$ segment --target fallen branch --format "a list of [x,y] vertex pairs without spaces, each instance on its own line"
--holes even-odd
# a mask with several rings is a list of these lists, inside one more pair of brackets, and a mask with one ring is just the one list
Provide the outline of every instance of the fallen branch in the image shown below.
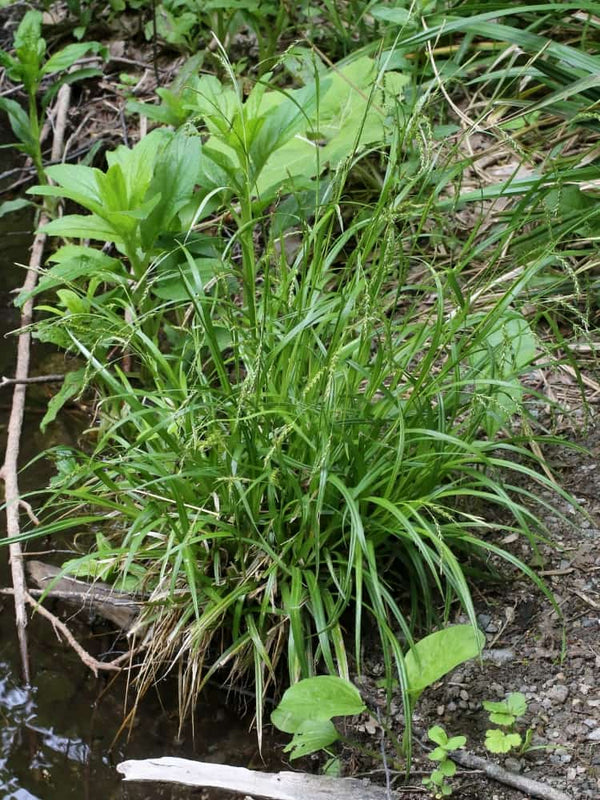
[[63,382],[65,378],[65,374],[49,374],[51,375],[46,375],[23,378],[8,378],[4,375],[0,380],[0,388],[13,385],[24,385],[46,383],[56,383]]
[[512,787],[531,797],[539,798],[541,800],[573,800],[569,795],[545,783],[525,777],[517,773],[510,772],[499,765],[471,753],[459,750],[449,754],[451,759],[461,766],[470,769],[480,770],[488,777],[496,781]]
[[[30,674],[26,628],[27,624],[27,615],[25,607],[27,596],[21,544],[10,540],[20,535],[20,494],[18,482],[18,465],[26,395],[26,384],[17,382],[26,380],[29,376],[31,334],[29,330],[33,315],[33,298],[24,303],[21,315],[21,332],[18,338],[15,377],[16,382],[9,420],[5,458],[0,474],[5,484],[6,520],[12,581],[14,590],[15,616],[24,683],[30,684]],[[57,160],[62,152],[68,108],[70,104],[71,88],[67,83],[59,89],[56,108],[56,122],[52,152],[52,159]],[[41,265],[46,238],[45,234],[38,233],[34,240],[28,269],[22,291],[29,295],[34,291]],[[41,213],[40,226],[48,221],[47,214]]]
[[79,609],[88,608],[118,626],[121,630],[129,632],[139,615],[142,604],[126,593],[117,591],[110,585],[98,581],[91,583],[68,576],[62,575],[63,571],[58,567],[39,561],[29,561],[26,566],[30,578],[40,589],[40,595],[61,599],[78,606]]
[[386,800],[399,797],[397,792],[390,793],[384,788],[358,779],[342,779],[291,772],[265,773],[242,768],[170,757],[125,761],[116,766],[126,781],[159,782],[172,783],[190,786],[223,789],[235,793],[274,800]]
[[[50,621],[59,639],[61,633],[82,662],[93,672],[96,678],[100,670],[117,672],[123,668],[119,664],[130,658],[130,652],[126,653],[118,657],[113,662],[103,662],[99,661],[88,653],[79,643],[66,625],[58,618],[36,600],[35,600],[27,590],[24,595],[25,602],[34,608],[36,612]],[[15,595],[15,590],[11,588],[0,588],[0,595]],[[44,593],[40,590],[33,590],[33,593],[41,595]]]

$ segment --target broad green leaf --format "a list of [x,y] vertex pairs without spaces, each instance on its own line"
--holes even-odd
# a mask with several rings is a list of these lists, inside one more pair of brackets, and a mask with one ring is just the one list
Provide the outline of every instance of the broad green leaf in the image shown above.
[[339,735],[333,723],[329,720],[321,720],[309,719],[302,722],[296,731],[291,741],[284,747],[284,752],[290,753],[290,761],[311,754],[329,746],[339,739]]
[[86,216],[72,214],[53,220],[39,229],[49,235],[80,239],[88,238],[105,242],[110,241],[116,244],[123,244],[122,236],[106,221],[93,214]]
[[70,44],[51,56],[42,68],[42,74],[46,75],[69,69],[73,64],[89,52],[98,53],[104,48],[100,43],[91,41]]
[[15,198],[17,199],[5,201],[0,204],[0,218],[8,214],[16,212],[33,205],[33,203],[23,198]]
[[522,741],[521,736],[517,733],[506,733],[499,729],[490,729],[486,731],[485,747],[492,753],[508,753],[511,749],[519,747]]
[[506,699],[506,702],[509,712],[513,714],[516,718],[523,716],[527,710],[527,701],[525,695],[520,692],[513,692],[515,693],[510,693]]
[[163,149],[173,136],[173,132],[163,128],[157,128],[145,136],[131,149],[123,145],[108,153],[106,157],[110,170],[114,165],[119,164],[124,184],[127,201],[126,208],[133,209],[140,207],[146,198],[146,194],[154,173],[155,165],[160,157]]
[[462,736],[455,736],[450,738],[447,743],[446,748],[449,751],[457,750],[465,746],[467,740],[466,737],[461,735]]
[[471,625],[456,625],[434,633],[418,641],[405,656],[405,664],[409,691],[416,700],[423,690],[437,681],[460,664],[479,655],[485,643],[485,636],[479,631],[475,631]]
[[447,744],[448,740],[447,734],[441,726],[434,726],[428,730],[428,736],[430,740],[439,745],[443,747]]
[[448,758],[440,764],[439,769],[446,778],[452,777],[456,774],[457,766],[452,760]]
[[513,724],[516,718],[523,716],[526,712],[527,708],[527,702],[525,697],[522,693],[518,692],[509,694],[506,700],[497,702],[489,701],[483,701],[483,708],[489,712],[490,720],[495,723],[504,726],[508,726]]
[[271,720],[278,729],[288,733],[295,733],[306,720],[329,720],[333,717],[361,714],[365,706],[357,689],[349,682],[339,677],[324,675],[305,679],[288,688],[277,708],[271,713]]
[[[46,171],[49,177],[64,190],[69,191],[69,197],[84,207],[91,205],[101,205],[104,201],[98,185],[98,179],[102,174],[101,170],[86,166],[71,164],[58,164],[47,167]],[[40,187],[34,187],[34,191]]]
[[67,373],[64,381],[59,391],[50,400],[48,404],[47,410],[40,424],[41,431],[44,432],[49,424],[55,420],[58,413],[70,399],[80,393],[85,384],[86,368]]
[[515,716],[507,712],[490,712],[489,717],[490,721],[501,726],[506,727],[511,726],[515,722],[516,718]]
[[160,199],[141,227],[141,239],[144,249],[149,250],[159,234],[168,231],[175,216],[191,197],[198,178],[202,154],[201,141],[198,135],[190,135],[188,131],[181,129],[171,139],[163,149],[147,193],[148,198],[160,194]]
[[428,754],[428,758],[433,761],[442,761],[447,758],[447,750],[442,746],[438,746],[432,751]]

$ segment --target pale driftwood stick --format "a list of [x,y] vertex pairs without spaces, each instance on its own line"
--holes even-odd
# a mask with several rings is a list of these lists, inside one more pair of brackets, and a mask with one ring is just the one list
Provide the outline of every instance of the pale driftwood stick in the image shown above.
[[531,797],[539,798],[541,800],[572,800],[571,796],[545,783],[508,771],[499,765],[471,753],[459,750],[451,753],[450,758],[461,766],[470,769],[480,770],[488,777],[496,781],[512,787]]
[[126,781],[148,781],[170,783],[209,788],[218,788],[244,795],[272,800],[383,800],[400,797],[396,791],[390,795],[384,788],[356,779],[341,779],[290,772],[264,773],[243,768],[170,757],[125,761],[116,766]]
[[[5,458],[0,474],[5,484],[7,535],[9,539],[20,536],[20,494],[18,482],[18,464],[26,395],[26,384],[16,383],[9,420]],[[24,683],[30,684],[30,674],[26,628],[27,620],[25,605],[27,598],[22,552],[20,542],[9,542],[9,556],[14,593],[15,615]],[[29,298],[23,305],[21,316],[22,333],[18,337],[15,381],[26,380],[29,376],[31,334],[28,329],[33,317],[33,299]],[[65,83],[58,92],[56,108],[56,123],[51,158],[56,161],[62,152],[67,114],[70,103],[71,87]],[[47,235],[38,233],[34,240],[29,266],[22,290],[29,295],[36,285]],[[42,213],[40,221],[41,226],[48,221],[47,215]]]
[[49,375],[36,376],[24,378],[8,378],[4,375],[0,380],[0,388],[13,385],[47,383],[56,383],[63,382],[65,378],[65,374],[51,374]]
[[[7,538],[18,537],[20,533],[20,494],[18,482],[18,464],[21,433],[25,408],[26,384],[17,384],[14,390],[9,422],[4,464],[0,472],[0,477],[4,480],[5,488]],[[9,556],[14,593],[15,615],[24,683],[30,684],[30,676],[26,628],[27,618],[25,607],[26,585],[23,566],[22,550],[19,542],[10,542],[9,547]],[[37,271],[41,263],[46,238],[45,234],[37,234],[34,241],[28,270],[23,289],[26,293],[32,291],[37,281]],[[28,378],[31,334],[26,330],[18,336],[16,379]],[[32,321],[33,300],[24,303],[21,318],[21,326],[26,329]],[[42,224],[48,221],[46,216],[42,214]]]

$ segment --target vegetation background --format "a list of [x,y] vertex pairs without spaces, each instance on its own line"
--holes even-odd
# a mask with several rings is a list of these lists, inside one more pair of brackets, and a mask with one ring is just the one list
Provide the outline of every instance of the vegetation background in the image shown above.
[[[36,298],[34,337],[67,353],[72,368],[48,406],[42,429],[75,400],[90,411],[78,448],[59,445],[46,453],[57,472],[36,498],[42,523],[21,536],[68,542],[72,552],[62,566],[68,575],[104,581],[145,601],[136,628],[139,693],[171,670],[179,674],[181,715],[191,712],[201,689],[215,676],[253,691],[259,738],[267,695],[321,672],[348,678],[363,673],[365,651],[381,652],[386,688],[401,687],[406,719],[412,714],[405,655],[416,639],[462,614],[478,628],[471,587],[522,574],[557,605],[538,569],[546,519],[561,499],[578,504],[559,484],[544,454],[563,437],[572,411],[579,427],[589,418],[587,369],[595,355],[598,199],[599,4],[595,2],[325,2],[320,3],[114,0],[106,7],[84,0],[15,9],[0,54],[5,84],[0,106],[38,179],[24,197],[0,205],[4,215],[35,201],[53,218],[42,227],[54,244],[35,290],[19,295],[18,304]],[[87,152],[47,165],[42,136],[52,102],[63,82],[73,83],[82,104],[108,81],[120,131],[103,129],[102,104],[72,132]]]

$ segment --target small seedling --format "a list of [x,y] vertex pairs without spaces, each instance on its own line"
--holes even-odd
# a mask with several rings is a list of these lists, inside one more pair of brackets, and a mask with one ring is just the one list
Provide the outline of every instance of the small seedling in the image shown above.
[[428,738],[438,746],[427,756],[430,760],[438,762],[438,766],[433,771],[430,776],[423,778],[423,784],[429,788],[436,799],[446,797],[452,794],[452,788],[447,779],[453,777],[456,772],[456,765],[450,758],[450,752],[462,748],[466,742],[466,736],[456,736],[449,738],[441,726],[434,726],[428,730]]
[[525,696],[519,692],[509,694],[504,701],[498,702],[484,701],[483,706],[489,713],[489,718],[491,722],[501,726],[501,728],[491,728],[486,731],[485,748],[492,753],[504,754],[518,748],[520,755],[529,749],[534,729],[528,729],[524,740],[520,733],[515,730],[515,723],[527,712],[527,704]]

